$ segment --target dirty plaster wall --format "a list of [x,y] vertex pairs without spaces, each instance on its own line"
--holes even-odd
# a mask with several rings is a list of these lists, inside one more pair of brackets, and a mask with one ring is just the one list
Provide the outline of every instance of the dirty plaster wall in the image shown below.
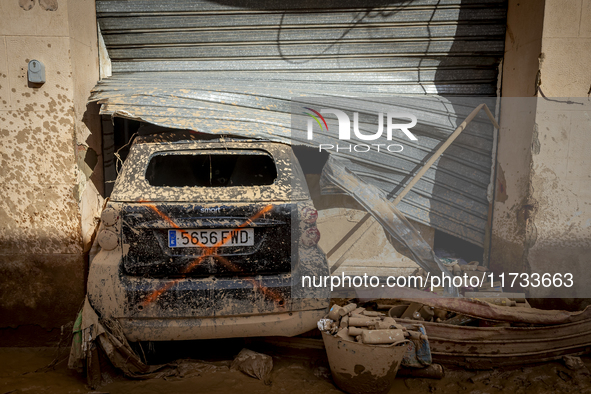
[[[102,168],[100,153],[100,123],[95,108],[86,108],[86,97],[98,78],[98,61],[94,0],[2,0],[0,6],[0,276],[0,343],[4,345],[23,331],[40,340],[51,337],[51,331],[73,319],[84,295],[86,265],[84,252],[94,230],[94,217],[102,203],[95,183],[100,185],[101,172],[92,170]],[[45,63],[46,83],[40,87],[30,87],[27,81],[27,63],[33,58]]]
[[[560,104],[548,101],[542,97],[587,97],[591,82],[588,65],[591,58],[591,0],[510,0],[502,85],[501,130],[499,136],[490,264],[494,270],[509,272],[572,272],[577,277],[588,276],[586,266],[591,261],[591,198],[591,165],[586,147],[591,145],[589,116],[577,105]],[[540,289],[531,296],[549,295]],[[551,103],[557,111],[547,111]]]
[[509,0],[508,7],[505,52],[502,70],[502,96],[500,124],[501,128],[498,140],[496,177],[490,258],[490,267],[496,270],[508,272],[520,272],[526,269],[524,265],[524,254],[527,235],[526,226],[528,211],[528,202],[530,186],[531,144],[535,119],[535,100],[528,100],[528,106],[519,97],[534,97],[536,78],[538,67],[538,57],[541,51],[542,30],[544,13],[544,2],[539,0]]
[[[575,101],[587,100],[591,85],[591,0],[546,0],[541,53],[540,58],[539,89],[538,96],[544,95],[558,101],[550,101],[540,97],[536,111],[536,123],[532,140],[531,217],[532,237],[527,257],[532,272],[572,272],[578,283],[572,296],[577,297],[588,295],[590,291],[576,292],[576,288],[582,288],[581,283],[588,283],[591,279],[591,194],[591,160],[589,152],[591,145],[591,120],[590,105],[568,104],[570,96]],[[547,295],[547,291],[540,289],[534,294]]]

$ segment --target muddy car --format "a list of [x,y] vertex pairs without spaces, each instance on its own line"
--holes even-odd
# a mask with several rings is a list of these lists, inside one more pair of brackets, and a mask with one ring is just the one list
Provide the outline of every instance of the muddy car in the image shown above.
[[274,142],[246,140],[193,140],[160,136],[136,138],[101,216],[101,222],[91,256],[88,284],[88,300],[99,316],[117,320],[130,341],[184,340],[252,336],[293,336],[314,329],[317,321],[327,313],[328,295],[324,288],[308,289],[301,287],[301,277],[307,275],[328,275],[327,259],[318,245],[320,234],[315,224],[317,216],[300,166],[290,146]]

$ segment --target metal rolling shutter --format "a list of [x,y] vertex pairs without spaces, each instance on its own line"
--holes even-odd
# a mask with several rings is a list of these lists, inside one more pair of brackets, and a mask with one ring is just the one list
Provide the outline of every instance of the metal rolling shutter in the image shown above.
[[[102,103],[102,113],[139,119],[164,126],[218,133],[237,134],[289,141],[291,99],[298,96],[363,97],[400,95],[479,96],[495,97],[497,87],[497,67],[503,55],[507,4],[505,0],[324,1],[282,1],[222,0],[218,1],[96,0],[97,18],[112,64],[113,76],[98,83],[91,99]],[[483,122],[460,137],[446,156],[447,166],[436,167],[401,203],[400,209],[410,217],[479,245],[483,244],[488,212],[487,189],[490,177],[493,145],[493,128]],[[469,106],[456,105],[446,112],[436,103],[424,122],[419,124],[422,145],[408,158],[375,158],[373,164],[392,163],[392,177],[373,176],[382,188],[390,189],[430,154],[428,150],[445,138],[470,110]],[[372,163],[358,163],[360,172],[372,179]]]

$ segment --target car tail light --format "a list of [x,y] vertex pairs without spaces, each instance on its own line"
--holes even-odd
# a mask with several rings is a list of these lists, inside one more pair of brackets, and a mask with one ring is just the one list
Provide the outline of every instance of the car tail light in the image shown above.
[[303,209],[302,214],[302,221],[308,224],[313,224],[317,221],[318,215],[318,213],[316,209],[308,207],[307,207]]
[[119,218],[119,213],[115,209],[111,207],[106,207],[101,214],[101,220],[104,226],[112,226],[117,223],[117,222]]
[[104,229],[99,232],[98,237],[98,242],[102,249],[109,251],[115,249],[118,245],[119,241],[118,236],[115,232],[108,229]]
[[108,251],[115,249],[119,243],[119,239],[117,225],[116,225],[119,220],[120,216],[118,210],[110,206],[104,209],[101,214],[102,229],[99,233],[97,237],[98,242],[101,248]]
[[307,247],[311,247],[317,245],[320,239],[320,233],[318,229],[314,227],[313,228],[309,228],[304,231],[301,237],[302,244]]

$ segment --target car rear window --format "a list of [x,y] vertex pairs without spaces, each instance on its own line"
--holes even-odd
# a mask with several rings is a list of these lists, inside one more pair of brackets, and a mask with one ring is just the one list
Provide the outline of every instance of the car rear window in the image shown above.
[[277,177],[277,170],[272,156],[264,151],[228,150],[224,151],[165,152],[154,155],[150,160],[146,171],[145,178],[151,186],[164,187],[220,187],[272,185]]

